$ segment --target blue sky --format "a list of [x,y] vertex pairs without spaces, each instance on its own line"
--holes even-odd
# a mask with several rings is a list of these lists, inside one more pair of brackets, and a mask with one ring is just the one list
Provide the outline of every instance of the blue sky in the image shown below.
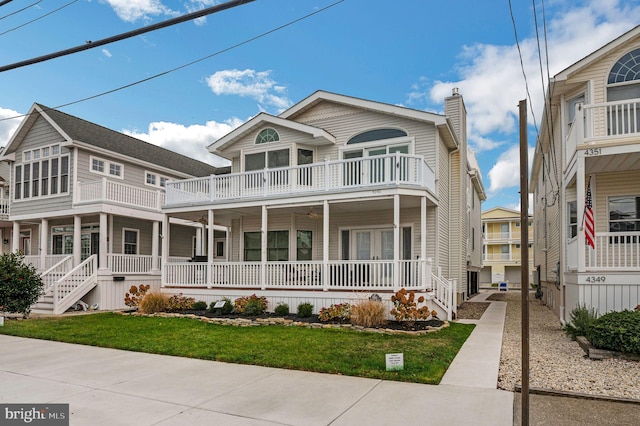
[[[216,160],[204,147],[263,110],[275,115],[319,89],[434,112],[442,112],[444,98],[457,86],[467,105],[469,143],[478,158],[488,196],[484,209],[500,206],[519,209],[518,102],[527,95],[507,0],[389,1],[371,0],[259,0],[205,17],[72,55],[0,73],[0,147],[6,143],[21,119],[5,119],[26,113],[35,101],[54,108],[73,102],[62,111],[214,164]],[[119,34],[221,2],[212,0],[14,0],[0,8],[0,65],[6,65]],[[549,72],[551,76],[640,23],[640,0],[550,0],[535,3],[540,42],[544,50],[542,7],[545,14]],[[533,2],[512,0],[514,18],[531,96],[529,145],[532,152],[536,134],[532,113],[540,120],[547,62],[543,51],[543,72],[541,77]],[[180,67],[205,57],[209,58],[148,81],[82,102],[73,103]],[[276,31],[272,31],[315,12],[310,16]]]

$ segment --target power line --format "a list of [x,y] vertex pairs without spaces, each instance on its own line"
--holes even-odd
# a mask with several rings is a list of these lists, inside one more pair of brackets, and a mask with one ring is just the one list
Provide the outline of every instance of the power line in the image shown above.
[[[290,26],[323,12],[345,1],[346,0],[339,0],[327,6],[270,30],[236,44],[190,62],[173,68],[143,79],[94,95],[50,108],[51,109],[58,109],[93,99],[122,90],[129,88],[134,86],[160,77],[174,72],[219,55],[259,39]],[[13,119],[27,117],[29,113],[11,117],[1,118],[0,122]]]
[[0,1],[0,7],[5,5],[11,2],[12,1],[14,0],[2,0],[4,1]]
[[1,20],[19,13],[38,4],[42,2],[44,0],[38,0],[36,2],[26,6],[21,9],[18,10],[8,14],[1,17],[0,16],[0,20]]
[[[74,0],[46,14],[27,22],[16,27],[10,29],[1,33],[0,32],[0,36],[16,30],[37,21],[46,17],[56,12],[60,11],[60,10],[77,2],[79,0]],[[26,7],[30,7],[33,6],[39,2],[36,3]],[[23,8],[22,10],[23,10],[27,8]],[[18,12],[13,12],[16,13]]]
[[108,44],[167,27],[202,17],[221,11],[254,1],[256,0],[230,0],[230,1],[164,21],[114,36],[96,41],[89,41],[82,45],[27,60],[7,65],[0,67],[0,72],[2,72],[37,63],[79,52]]

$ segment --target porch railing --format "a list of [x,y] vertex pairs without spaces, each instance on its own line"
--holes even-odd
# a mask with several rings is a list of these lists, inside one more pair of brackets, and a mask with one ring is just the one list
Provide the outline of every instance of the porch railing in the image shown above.
[[[108,266],[112,273],[120,273],[143,274],[149,273],[153,267],[153,255],[131,255],[108,253],[107,258]],[[157,257],[157,265],[160,266],[160,257]]]
[[89,290],[95,286],[97,281],[97,255],[92,255],[76,267],[55,283],[53,288],[54,314],[61,314],[72,305]]
[[591,249],[587,247],[586,265],[587,269],[598,270],[640,270],[640,232],[604,232],[595,234],[595,249]]
[[44,264],[41,256],[37,255],[32,255],[24,256],[24,263],[30,264],[39,271],[45,271],[49,269],[55,265],[70,256],[66,254],[61,254],[59,255],[46,255],[44,259]]
[[63,255],[64,257],[58,262],[54,265],[49,268],[41,274],[41,279],[43,280],[44,286],[43,290],[45,295],[51,294],[55,284],[63,277],[69,272],[73,269],[73,255]]
[[164,201],[164,194],[162,190],[152,190],[129,185],[122,183],[113,181],[103,177],[101,180],[92,182],[78,183],[75,204],[103,202],[111,202],[156,211],[160,211]]
[[[402,287],[409,289],[426,289],[431,287],[431,265],[429,261],[413,260],[401,260],[397,265],[392,261],[335,261],[331,260],[326,265],[328,280],[324,280],[325,266],[323,261],[291,262],[265,262],[264,278],[262,272],[263,263],[259,262],[219,262],[209,263],[187,262],[169,262],[164,265],[164,274],[163,285],[175,287],[232,287],[274,289],[306,289],[375,290],[396,290]],[[396,283],[396,266],[399,281]]]
[[421,155],[393,154],[317,163],[306,165],[246,172],[167,182],[166,191],[166,206],[188,203],[200,203],[258,197],[267,197],[288,196],[293,193],[302,193],[324,191],[337,191],[383,185],[416,185],[435,192],[435,173]]
[[8,219],[10,212],[10,200],[8,199],[0,199],[0,219]]

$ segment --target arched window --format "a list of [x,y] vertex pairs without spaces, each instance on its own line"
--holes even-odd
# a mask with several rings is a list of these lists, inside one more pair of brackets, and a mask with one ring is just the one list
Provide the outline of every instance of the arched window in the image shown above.
[[607,101],[613,101],[640,98],[640,48],[625,54],[614,64],[608,76]]
[[361,133],[351,138],[346,144],[354,144],[374,141],[394,138],[407,136],[407,133],[402,130],[389,128],[382,128],[368,131]]
[[279,136],[276,130],[275,130],[271,128],[267,128],[265,129],[264,129],[257,135],[255,143],[258,144],[274,142],[279,141]]
[[640,48],[627,53],[621,58],[620,58],[612,68],[608,80],[608,84],[618,83],[632,81],[640,79]]

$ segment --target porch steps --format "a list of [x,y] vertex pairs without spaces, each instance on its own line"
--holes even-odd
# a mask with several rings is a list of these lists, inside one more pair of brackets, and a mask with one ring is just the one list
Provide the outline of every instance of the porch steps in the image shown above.
[[45,294],[39,298],[37,302],[32,306],[31,312],[39,314],[53,314],[54,306],[54,300],[52,294]]

